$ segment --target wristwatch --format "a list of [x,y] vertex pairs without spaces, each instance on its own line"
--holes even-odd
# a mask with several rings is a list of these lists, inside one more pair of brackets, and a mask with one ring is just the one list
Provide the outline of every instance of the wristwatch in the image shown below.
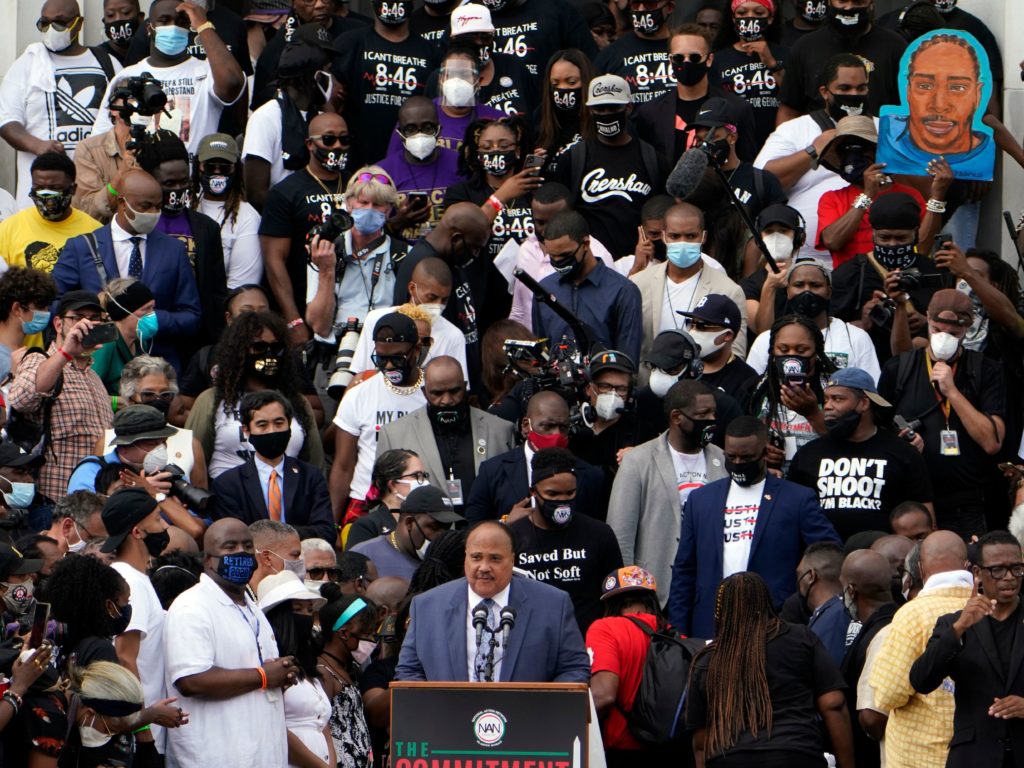
[[812,143],[803,148],[805,152],[809,155],[812,160],[817,161],[818,159],[818,152]]
[[157,502],[158,504],[166,501],[168,497],[166,493],[158,492],[153,497]]

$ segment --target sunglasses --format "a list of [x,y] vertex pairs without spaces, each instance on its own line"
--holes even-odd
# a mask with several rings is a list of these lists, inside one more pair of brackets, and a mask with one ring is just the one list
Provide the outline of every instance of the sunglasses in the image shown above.
[[342,148],[347,148],[351,146],[351,139],[349,135],[320,134],[321,135],[310,135],[309,139],[316,141],[329,148],[337,144]]
[[680,66],[686,62],[698,63],[706,59],[707,54],[693,53],[686,54],[680,53],[678,54],[671,54],[670,57],[672,64]]
[[383,355],[376,353],[372,353],[370,357],[372,362],[377,368],[382,369],[390,363],[394,367],[399,367],[408,360],[408,354],[398,355]]
[[307,569],[307,573],[309,578],[314,581],[320,581],[326,576],[330,581],[335,582],[339,580],[341,575],[341,568],[333,567],[312,567]]
[[360,173],[356,178],[356,181],[360,183],[365,183],[375,181],[386,186],[393,186],[392,180],[388,176],[381,174],[376,174],[368,172]]
[[37,30],[41,32],[46,32],[52,26],[57,32],[61,32],[74,28],[79,21],[81,17],[76,17],[69,22],[65,22],[54,20],[52,21],[41,18],[37,20],[36,25]]
[[158,400],[165,402],[172,402],[177,394],[175,390],[168,390],[160,392],[144,390],[136,393],[139,400],[142,403],[152,402]]
[[285,346],[278,342],[255,341],[251,343],[250,348],[251,353],[257,355],[263,355],[268,354],[272,356],[279,357],[283,355],[285,351]]

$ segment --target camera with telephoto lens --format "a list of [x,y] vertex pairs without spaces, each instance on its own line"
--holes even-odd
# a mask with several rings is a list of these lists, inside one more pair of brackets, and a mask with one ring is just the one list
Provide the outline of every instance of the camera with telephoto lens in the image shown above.
[[149,72],[144,72],[140,75],[119,80],[109,99],[108,108],[120,115],[124,122],[130,125],[130,138],[125,147],[133,151],[150,139],[145,125],[132,122],[133,115],[137,115],[148,118],[164,112],[168,99],[160,81]]
[[336,325],[334,329],[335,338],[339,340],[333,363],[333,371],[328,381],[327,390],[328,394],[332,399],[340,400],[353,378],[356,372],[352,370],[352,360],[359,340],[363,325],[357,317],[349,317],[345,323]]
[[[316,225],[309,230],[307,237],[307,245],[311,244],[314,237],[319,236],[321,240],[331,241],[335,247],[335,252],[339,266],[346,255],[346,248],[344,238],[344,233],[350,230],[354,223],[350,214],[342,208],[336,207],[324,220],[321,224]],[[308,261],[315,270],[316,266],[312,260],[311,252]]]
[[204,513],[214,494],[191,484],[187,479],[183,469],[175,464],[167,464],[158,471],[171,473],[170,481],[171,485],[170,495],[177,499],[188,508],[196,512]]

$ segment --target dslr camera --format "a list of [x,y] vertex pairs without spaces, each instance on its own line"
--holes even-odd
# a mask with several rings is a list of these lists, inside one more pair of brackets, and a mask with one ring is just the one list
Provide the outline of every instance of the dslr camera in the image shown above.
[[[307,245],[311,243],[314,237],[318,236],[323,240],[331,241],[335,247],[335,254],[340,266],[346,255],[346,249],[344,239],[344,233],[350,230],[354,223],[350,214],[341,207],[334,209],[328,217],[320,224],[316,225],[309,230],[307,237]],[[315,268],[310,254],[309,264]]]
[[132,122],[133,115],[150,118],[164,111],[168,100],[160,82],[149,72],[144,72],[140,75],[120,80],[111,94],[108,106],[110,110],[119,114],[126,124],[130,125],[130,139],[126,144],[127,149],[134,150],[147,140],[146,126]]
[[177,499],[188,508],[196,512],[205,513],[206,509],[215,494],[193,485],[187,480],[183,469],[176,464],[167,464],[158,471],[171,473],[170,481],[171,485],[170,495]]

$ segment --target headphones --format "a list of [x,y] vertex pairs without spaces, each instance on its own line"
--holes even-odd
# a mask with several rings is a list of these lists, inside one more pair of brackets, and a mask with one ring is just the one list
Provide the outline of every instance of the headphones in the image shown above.
[[[785,207],[796,214],[799,222],[798,226],[794,230],[794,249],[799,249],[806,243],[806,222],[800,211],[790,206],[786,205]],[[759,218],[757,223],[759,234],[767,225],[762,226]],[[771,222],[774,223],[783,223],[781,222]]]
[[686,348],[683,353],[683,360],[684,368],[679,375],[678,379],[689,378],[696,380],[702,377],[704,370],[704,364],[699,354],[700,350],[699,346],[688,332],[682,329],[669,329],[669,332],[675,333],[682,337],[685,343]]

